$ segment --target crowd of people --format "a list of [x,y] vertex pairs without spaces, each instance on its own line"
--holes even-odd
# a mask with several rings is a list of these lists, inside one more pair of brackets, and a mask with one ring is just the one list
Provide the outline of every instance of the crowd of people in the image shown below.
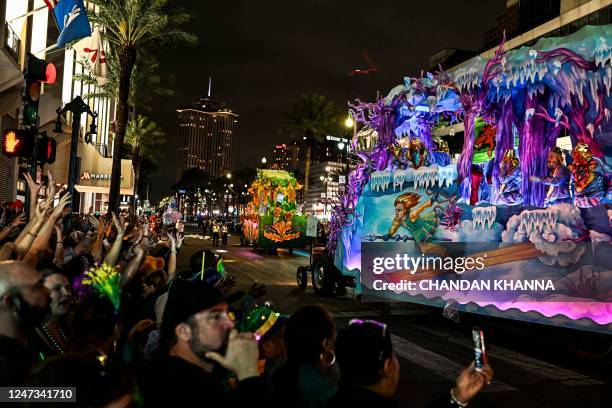
[[[198,250],[191,256],[188,269],[177,271],[177,255],[184,243],[180,228],[130,214],[84,215],[72,214],[69,194],[27,178],[30,194],[28,212],[22,206],[5,206],[1,218],[0,247],[0,386],[56,387],[65,386],[75,387],[78,407],[293,406],[303,407],[394,406],[400,369],[387,326],[381,322],[354,320],[339,331],[331,314],[323,306],[304,306],[289,316],[282,316],[264,302],[265,286],[253,283],[248,292],[234,291],[235,281],[226,273],[220,260],[209,250]],[[489,365],[478,371],[472,364],[460,374],[455,385],[431,405],[436,406],[464,406],[493,379]]]

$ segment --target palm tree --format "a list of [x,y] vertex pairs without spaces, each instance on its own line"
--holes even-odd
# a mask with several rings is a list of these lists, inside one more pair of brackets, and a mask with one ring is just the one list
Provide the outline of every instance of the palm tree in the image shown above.
[[281,123],[281,131],[289,133],[292,138],[306,141],[306,165],[304,177],[304,187],[303,191],[302,202],[306,200],[308,189],[308,181],[310,173],[311,156],[313,144],[318,144],[323,142],[325,135],[333,133],[338,130],[341,113],[333,101],[329,100],[323,95],[314,94],[310,95],[303,95],[298,99],[293,101],[283,116]]
[[129,147],[129,154],[131,157],[134,170],[134,196],[136,196],[140,179],[140,171],[143,160],[155,162],[156,158],[160,151],[160,147],[166,142],[166,138],[164,132],[157,127],[156,123],[143,116],[139,115],[135,119],[131,119],[127,125],[124,143]]
[[97,9],[90,14],[90,19],[93,24],[103,26],[103,37],[108,41],[110,48],[109,54],[115,55],[118,62],[118,93],[116,119],[116,133],[114,138],[113,159],[110,191],[109,196],[109,207],[111,211],[118,211],[121,167],[121,162],[125,132],[128,121],[129,106],[128,102],[131,90],[132,72],[137,60],[138,51],[154,42],[157,46],[180,43],[192,44],[196,42],[196,37],[176,28],[189,20],[189,14],[182,12],[169,13],[165,8],[166,0],[92,0]]
[[[140,51],[137,56],[136,63],[132,71],[128,101],[128,105],[133,117],[138,108],[150,113],[154,96],[174,96],[174,76],[167,74],[159,74],[159,60],[149,51]],[[87,85],[92,91],[82,95],[83,99],[98,98],[118,99],[119,85],[119,64],[115,55],[110,53],[106,60],[107,68],[107,76],[104,83],[100,84],[97,77],[90,72],[81,73],[73,75],[73,79],[83,83],[83,90]]]

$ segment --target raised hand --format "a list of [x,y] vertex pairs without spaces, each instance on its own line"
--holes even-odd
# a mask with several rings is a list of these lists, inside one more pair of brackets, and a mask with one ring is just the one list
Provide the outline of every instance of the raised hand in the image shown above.
[[252,333],[239,333],[235,328],[230,333],[226,354],[223,356],[215,352],[210,352],[206,353],[206,357],[211,360],[215,361],[228,370],[235,372],[239,381],[259,375],[257,363],[259,354],[258,345]]
[[119,236],[123,236],[125,232],[125,223],[124,219],[119,219],[115,213],[112,213],[112,215],[113,223],[117,231],[117,235]]
[[177,233],[176,240],[176,248],[179,249],[181,248],[184,240],[184,234],[182,233]]
[[488,384],[490,383],[493,377],[493,370],[489,364],[485,364],[482,370],[479,371],[475,369],[475,364],[473,361],[469,366],[462,371],[456,381],[456,385],[453,391],[455,396],[460,402],[465,403],[469,401]]
[[88,218],[89,221],[92,225],[93,229],[97,230],[95,231],[99,230],[100,223],[96,217],[92,215],[89,215]]
[[45,200],[39,203],[35,207],[34,215],[38,220],[43,221],[45,217],[54,199],[54,197],[47,197]]
[[22,212],[19,216],[18,216],[10,223],[10,227],[13,228],[18,227],[18,226],[26,223],[25,213]]
[[56,220],[57,219],[61,216],[65,207],[69,204],[71,197],[72,196],[68,193],[63,195],[60,199],[58,204],[53,210],[52,215],[51,213],[51,218]]
[[24,172],[24,177],[28,185],[28,188],[30,192],[30,196],[38,197],[38,193],[40,190],[43,184],[39,184],[34,181],[30,174],[26,172],[25,174]]
[[176,240],[173,234],[169,233],[166,234],[171,244],[171,249],[172,251],[176,251],[176,249],[177,245]]
[[43,184],[37,184],[32,178],[28,172],[24,173],[24,177],[27,183],[30,196],[30,214],[34,214],[37,206],[38,200],[38,195],[41,188]]

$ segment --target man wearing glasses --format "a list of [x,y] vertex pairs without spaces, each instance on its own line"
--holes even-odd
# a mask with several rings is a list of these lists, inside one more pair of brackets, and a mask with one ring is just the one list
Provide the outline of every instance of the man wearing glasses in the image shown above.
[[[160,354],[148,371],[144,389],[144,402],[146,407],[157,406],[191,406],[198,401],[209,403],[228,403],[233,400],[237,403],[246,403],[247,399],[265,399],[266,390],[258,371],[258,345],[252,333],[239,333],[235,330],[233,321],[228,314],[228,305],[242,297],[245,293],[239,292],[227,295],[203,281],[181,281],[170,289],[160,331]],[[238,387],[235,393],[226,392],[223,385],[227,377],[227,371],[234,373],[238,381]]]

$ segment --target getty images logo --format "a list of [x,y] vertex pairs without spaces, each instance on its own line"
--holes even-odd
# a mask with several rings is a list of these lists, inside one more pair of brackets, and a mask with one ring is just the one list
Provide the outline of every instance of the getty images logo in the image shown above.
[[474,270],[483,270],[485,267],[485,262],[486,254],[476,257],[443,257],[433,258],[427,257],[423,254],[419,257],[410,256],[406,254],[395,254],[395,257],[377,257],[373,258],[372,267],[372,272],[377,275],[383,274],[387,271],[394,271],[403,270],[408,271],[413,274],[420,270],[451,270],[458,274],[462,274],[467,271]]

